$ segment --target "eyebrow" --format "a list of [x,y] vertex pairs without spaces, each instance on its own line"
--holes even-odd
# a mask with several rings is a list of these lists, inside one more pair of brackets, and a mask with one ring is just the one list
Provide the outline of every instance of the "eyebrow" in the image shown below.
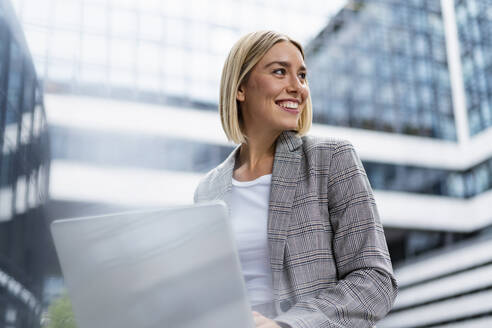
[[[291,64],[289,62],[283,61],[274,61],[265,65],[264,68],[266,68],[275,64],[277,64],[283,67],[291,67]],[[301,65],[300,70],[307,71],[307,68],[303,65]]]

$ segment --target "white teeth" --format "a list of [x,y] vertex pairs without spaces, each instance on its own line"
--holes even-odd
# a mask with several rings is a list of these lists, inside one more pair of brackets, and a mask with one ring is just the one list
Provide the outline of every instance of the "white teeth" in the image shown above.
[[296,102],[287,101],[283,102],[279,102],[279,105],[283,107],[294,109],[297,109],[299,104]]

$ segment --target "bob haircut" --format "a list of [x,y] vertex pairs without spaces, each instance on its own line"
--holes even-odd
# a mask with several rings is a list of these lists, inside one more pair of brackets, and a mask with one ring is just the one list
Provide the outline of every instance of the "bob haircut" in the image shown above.
[[[223,67],[220,86],[220,92],[219,111],[223,129],[228,139],[238,144],[246,142],[246,138],[241,129],[241,118],[239,104],[236,98],[238,89],[241,84],[246,81],[250,72],[253,68],[270,49],[276,44],[284,41],[289,42],[296,46],[304,59],[304,51],[300,43],[283,34],[272,31],[257,31],[246,35],[239,39],[230,51]],[[301,114],[296,132],[300,136],[304,135],[309,131],[312,121],[312,104],[310,94],[306,100],[305,108]]]

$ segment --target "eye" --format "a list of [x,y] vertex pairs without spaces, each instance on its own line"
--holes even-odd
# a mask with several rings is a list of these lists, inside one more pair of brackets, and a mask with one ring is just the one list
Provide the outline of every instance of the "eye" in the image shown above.
[[301,72],[300,71],[299,76],[302,80],[305,80],[307,76],[307,73],[305,72]]
[[285,75],[286,71],[284,68],[278,68],[274,70],[273,69],[273,73],[279,75]]

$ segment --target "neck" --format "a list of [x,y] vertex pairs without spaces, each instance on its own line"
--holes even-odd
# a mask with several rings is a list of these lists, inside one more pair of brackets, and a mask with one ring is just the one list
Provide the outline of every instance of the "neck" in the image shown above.
[[235,178],[239,180],[250,180],[266,174],[272,173],[275,150],[275,146],[276,140],[279,134],[263,135],[255,134],[254,137],[247,137],[247,143],[243,143],[240,148],[238,157],[235,168]]

